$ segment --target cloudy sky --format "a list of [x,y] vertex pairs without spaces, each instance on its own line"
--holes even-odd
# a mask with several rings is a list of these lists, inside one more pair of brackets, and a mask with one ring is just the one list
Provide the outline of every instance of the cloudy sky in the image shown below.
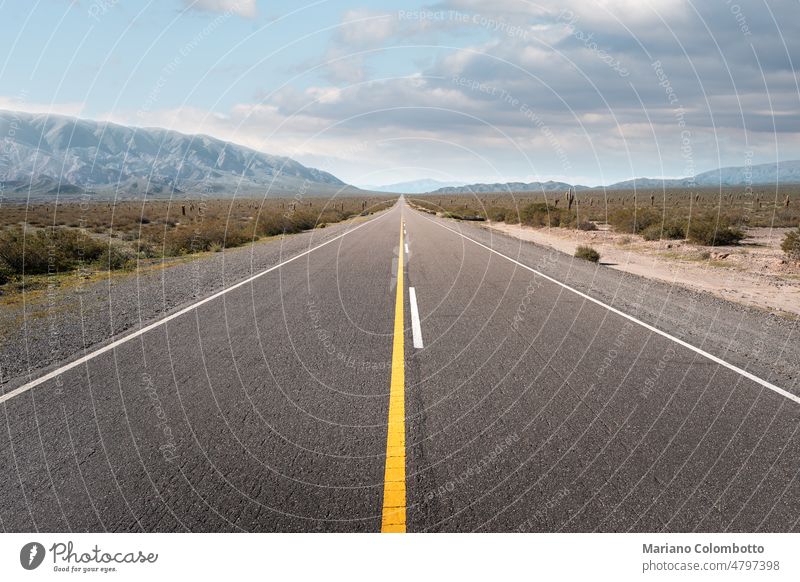
[[529,2],[525,0],[360,1],[252,0],[40,0],[0,4],[0,109],[59,113],[142,126],[160,126],[190,133],[206,133],[274,154],[288,155],[358,185],[430,178],[468,182],[559,179],[593,185],[640,176],[684,176],[721,166],[800,159],[800,3],[794,0],[569,0]]

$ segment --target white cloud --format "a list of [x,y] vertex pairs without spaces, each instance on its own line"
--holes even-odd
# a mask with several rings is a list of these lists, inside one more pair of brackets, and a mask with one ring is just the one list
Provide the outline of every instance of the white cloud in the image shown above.
[[73,116],[80,116],[84,108],[84,103],[55,103],[49,104],[30,102],[21,97],[16,97],[0,96],[0,109],[4,110],[17,111],[28,113],[32,113],[51,114]]
[[340,41],[348,45],[365,47],[379,45],[386,41],[397,32],[397,15],[388,13],[364,9],[348,10],[343,16],[338,32]]
[[[324,54],[329,83],[315,77],[306,85],[286,87],[257,103],[242,103],[219,114],[189,108],[150,112],[145,119],[117,114],[115,121],[162,126],[190,133],[206,133],[269,153],[285,155],[326,170],[351,183],[375,183],[374,175],[392,175],[384,181],[399,181],[430,175],[444,179],[495,181],[550,178],[608,183],[638,175],[686,175],[681,123],[691,130],[692,166],[699,172],[723,164],[742,165],[745,144],[757,154],[754,162],[800,157],[800,132],[795,71],[787,57],[798,63],[797,24],[781,25],[788,47],[779,47],[774,25],[754,13],[746,14],[753,34],[744,44],[734,16],[700,5],[701,14],[687,22],[686,0],[635,2],[631,0],[567,0],[545,4],[514,1],[452,0],[449,5],[482,12],[495,20],[468,22],[457,34],[479,28],[490,31],[468,46],[443,46],[411,76],[364,83],[370,58],[357,54],[428,34],[441,34],[456,21],[399,21],[396,14],[365,10],[347,11]],[[679,100],[674,104],[651,64],[658,58]],[[580,16],[574,22],[558,16],[563,7]],[[626,73],[623,77],[607,60],[618,58]],[[500,22],[521,27],[525,34],[511,34]],[[726,70],[723,57],[737,66]]]
[[184,4],[188,7],[195,10],[204,11],[234,14],[249,19],[255,18],[257,11],[256,0],[184,0]]

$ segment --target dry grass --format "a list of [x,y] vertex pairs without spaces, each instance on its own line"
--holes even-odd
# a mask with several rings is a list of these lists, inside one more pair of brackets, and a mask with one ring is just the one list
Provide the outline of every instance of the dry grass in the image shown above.
[[424,195],[414,198],[412,202],[430,212],[438,212],[455,218],[468,217],[473,220],[488,220],[532,226],[576,228],[591,230],[597,224],[609,224],[618,232],[643,235],[648,240],[685,238],[708,246],[736,244],[742,237],[746,227],[792,227],[800,225],[800,186],[790,186],[777,191],[761,191],[745,192],[742,188],[701,189],[690,192],[681,189],[650,191],[577,191],[575,203],[570,206],[564,194],[554,192],[542,193],[454,195]]
[[82,203],[75,202],[20,204],[4,204],[0,213],[0,285],[14,281],[25,275],[64,273],[80,268],[99,270],[117,270],[135,267],[136,259],[187,255],[200,252],[219,251],[276,235],[296,233],[385,209],[395,202],[395,197],[346,198],[329,200],[320,198],[255,200],[249,199],[195,199]]

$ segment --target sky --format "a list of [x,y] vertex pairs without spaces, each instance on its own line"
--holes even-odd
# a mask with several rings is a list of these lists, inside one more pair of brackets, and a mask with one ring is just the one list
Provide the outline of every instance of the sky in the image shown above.
[[594,186],[641,176],[684,177],[715,168],[800,159],[800,3],[796,0],[545,0],[338,1],[238,0],[0,0],[0,109],[71,115],[126,124],[208,134],[271,154],[286,155],[359,186],[425,179],[468,182],[559,180]]

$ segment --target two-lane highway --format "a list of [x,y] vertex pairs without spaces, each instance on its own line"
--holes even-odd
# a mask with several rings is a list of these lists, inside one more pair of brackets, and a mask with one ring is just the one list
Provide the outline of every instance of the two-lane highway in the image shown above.
[[558,263],[589,281],[602,267],[570,260],[534,245],[503,242],[501,251],[475,238],[476,228],[422,214],[404,203],[293,259],[135,333],[44,376],[44,381],[6,386],[2,404],[5,428],[0,437],[0,523],[6,531],[587,531],[800,530],[800,403],[790,391],[655,328],[537,272]]

